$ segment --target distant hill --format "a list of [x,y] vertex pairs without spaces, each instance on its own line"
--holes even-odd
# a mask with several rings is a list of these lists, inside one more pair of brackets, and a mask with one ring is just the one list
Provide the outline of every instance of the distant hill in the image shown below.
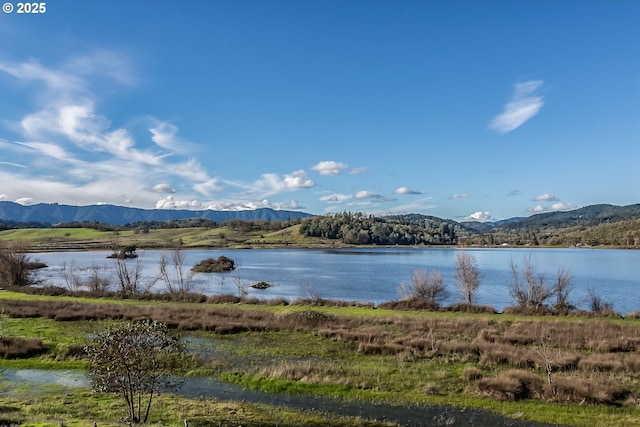
[[283,221],[307,217],[311,214],[295,211],[275,210],[267,208],[262,208],[254,210],[232,211],[199,210],[195,211],[187,210],[145,209],[108,205],[75,206],[58,204],[38,204],[26,206],[7,201],[0,201],[0,223],[5,222],[52,224],[71,222],[96,221],[113,225],[123,225],[128,223],[150,221],[164,221],[194,218],[203,218],[218,222],[236,219],[248,220]]
[[503,244],[515,245],[582,246],[597,246],[640,247],[640,204],[621,206],[602,204],[597,204],[569,211],[550,212],[538,214],[523,218],[514,218],[493,223],[467,222],[460,223],[468,233],[460,232],[460,236],[465,243],[493,246]]
[[606,204],[598,204],[568,211],[562,211],[545,213],[533,215],[515,222],[504,222],[498,226],[500,229],[507,230],[537,229],[554,228],[563,228],[579,226],[588,227],[608,223],[640,219],[640,204],[635,204],[623,206],[619,206]]

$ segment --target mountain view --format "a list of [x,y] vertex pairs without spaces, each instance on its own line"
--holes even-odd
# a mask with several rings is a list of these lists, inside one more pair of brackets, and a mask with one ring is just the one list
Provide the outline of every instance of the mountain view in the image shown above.
[[602,204],[589,206],[569,211],[544,213],[525,217],[517,217],[494,222],[463,221],[459,222],[428,215],[416,214],[371,216],[360,213],[344,213],[319,216],[297,211],[284,211],[265,208],[235,211],[156,209],[149,210],[108,205],[76,206],[53,204],[40,204],[25,206],[11,202],[0,202],[0,229],[6,229],[31,227],[67,226],[71,224],[93,227],[92,223],[129,228],[149,227],[164,223],[166,227],[189,224],[188,220],[196,219],[219,223],[237,220],[249,222],[288,222],[305,219],[300,230],[304,236],[336,239],[347,244],[408,245],[433,244],[494,246],[498,245],[571,246],[575,245],[596,246],[600,245],[633,247],[640,246],[640,204],[621,206]]

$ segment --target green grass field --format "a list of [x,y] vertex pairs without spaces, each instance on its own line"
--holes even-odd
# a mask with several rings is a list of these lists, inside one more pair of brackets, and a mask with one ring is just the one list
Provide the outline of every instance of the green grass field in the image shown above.
[[0,241],[21,241],[27,244],[30,250],[65,250],[108,249],[130,245],[134,245],[140,248],[167,248],[175,246],[176,242],[181,242],[183,247],[190,248],[221,247],[236,248],[251,247],[273,247],[293,245],[298,246],[332,246],[336,244],[323,239],[303,237],[299,232],[300,225],[296,225],[283,230],[274,232],[260,231],[243,232],[229,227],[205,228],[200,227],[165,229],[152,229],[145,232],[138,230],[130,230],[114,232],[101,231],[85,228],[56,228],[8,230],[0,231]]

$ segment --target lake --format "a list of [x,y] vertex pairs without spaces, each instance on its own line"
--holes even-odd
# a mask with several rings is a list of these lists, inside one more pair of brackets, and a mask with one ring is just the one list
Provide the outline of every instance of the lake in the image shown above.
[[[322,298],[377,303],[400,299],[399,287],[402,283],[410,284],[413,271],[417,269],[440,270],[451,294],[444,305],[452,304],[460,300],[455,290],[454,267],[456,255],[461,249],[453,248],[361,248],[355,249],[281,249],[237,250],[186,250],[185,266],[189,268],[206,258],[224,255],[234,260],[237,267],[235,271],[224,273],[195,274],[191,290],[208,295],[225,294],[238,294],[238,285],[245,287],[263,280],[273,286],[264,290],[247,288],[249,296],[264,299],[281,297],[291,300],[308,297],[309,291]],[[525,257],[530,256],[534,267],[552,284],[559,268],[567,269],[573,277],[570,300],[586,308],[587,289],[592,289],[606,301],[611,302],[615,310],[623,314],[640,310],[640,251],[601,249],[552,249],[494,248],[490,249],[467,249],[475,258],[484,277],[476,296],[476,303],[491,306],[500,311],[513,303],[508,291],[512,276],[510,268],[511,260],[520,267]],[[88,277],[92,267],[99,268],[101,276],[115,279],[114,260],[106,259],[110,252],[57,252],[32,254],[32,259],[45,262],[50,267],[38,271],[36,275],[46,283],[64,287],[63,264],[68,271],[73,266],[79,277]],[[170,252],[155,251],[139,251],[145,280],[151,280],[158,273],[161,254]],[[157,284],[151,289],[163,292],[163,285]],[[132,266],[137,262],[129,259]]]

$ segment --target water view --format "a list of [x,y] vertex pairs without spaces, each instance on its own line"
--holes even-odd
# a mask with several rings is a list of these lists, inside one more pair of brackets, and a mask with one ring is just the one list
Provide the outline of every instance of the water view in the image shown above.
[[[402,283],[409,284],[414,269],[440,270],[451,294],[444,304],[454,304],[459,298],[455,291],[454,264],[458,248],[377,248],[373,249],[346,249],[324,250],[296,249],[252,250],[186,250],[186,269],[203,259],[223,255],[233,259],[237,267],[235,271],[224,273],[195,274],[191,290],[209,295],[239,293],[239,287],[246,288],[249,296],[264,299],[283,297],[289,300],[308,297],[310,292],[321,298],[377,303],[400,299],[399,287]],[[520,267],[525,257],[529,256],[538,273],[542,273],[552,284],[559,268],[567,269],[573,277],[571,300],[586,308],[585,301],[588,289],[592,289],[606,301],[611,302],[615,310],[623,314],[640,310],[640,251],[585,249],[470,249],[484,277],[476,296],[476,303],[493,306],[500,311],[513,304],[508,289],[512,276],[510,268],[511,260]],[[49,267],[38,272],[38,277],[46,284],[66,286],[63,271],[72,267],[81,278],[90,276],[92,269],[97,267],[103,277],[114,278],[114,261],[106,258],[109,252],[57,252],[33,254],[33,258],[45,262]],[[151,281],[158,271],[163,251],[140,251],[144,280]],[[273,286],[262,290],[247,287],[262,280]],[[160,292],[164,291],[163,285],[155,284],[152,290]]]

